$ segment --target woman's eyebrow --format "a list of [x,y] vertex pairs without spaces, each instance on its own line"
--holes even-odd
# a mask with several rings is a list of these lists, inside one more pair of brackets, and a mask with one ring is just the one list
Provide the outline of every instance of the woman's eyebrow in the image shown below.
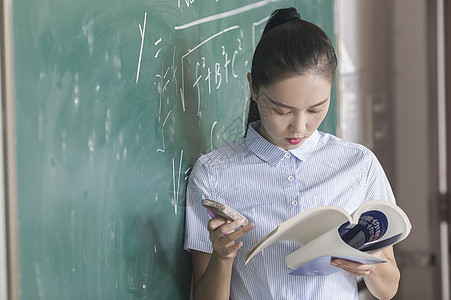
[[279,102],[273,99],[267,95],[264,91],[263,93],[269,101],[275,105],[277,105],[277,106],[289,109],[296,109],[296,108]]
[[[263,91],[263,93],[270,102],[277,106],[289,109],[296,109],[296,107],[293,107],[279,102],[275,100],[270,97],[265,93]],[[329,99],[330,98],[326,98],[318,103],[311,106],[308,108],[312,108],[320,106],[327,102]]]
[[330,99],[328,98],[325,99],[314,105],[309,108],[312,108],[323,105],[325,103]]

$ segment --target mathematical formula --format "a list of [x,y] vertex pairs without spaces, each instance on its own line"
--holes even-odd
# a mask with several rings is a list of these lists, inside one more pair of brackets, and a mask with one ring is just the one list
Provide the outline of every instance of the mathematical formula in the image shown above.
[[[220,21],[224,26],[206,37],[188,41],[184,47],[176,45],[170,36],[159,36],[154,34],[149,24],[152,24],[152,14],[146,11],[141,16],[141,20],[136,29],[136,37],[140,40],[139,47],[136,51],[136,84],[150,84],[152,92],[149,96],[150,101],[155,101],[157,126],[156,130],[157,134],[158,146],[154,149],[157,153],[166,154],[171,145],[172,167],[173,180],[172,195],[172,204],[176,214],[179,201],[180,187],[186,180],[188,170],[182,170],[184,150],[180,148],[175,156],[173,149],[177,140],[176,133],[173,128],[177,118],[182,114],[188,114],[203,123],[203,114],[210,109],[212,99],[217,99],[217,94],[223,90],[227,95],[227,90],[239,86],[247,89],[246,73],[250,71],[250,54],[255,47],[256,42],[267,19],[249,20],[249,24],[241,25]],[[208,139],[202,149],[203,154],[214,149],[215,140],[225,143],[224,133],[238,137],[245,129],[245,114],[249,99],[243,96],[242,102],[244,106],[235,108],[237,113],[232,124],[222,124],[223,120],[208,118],[209,124],[201,123],[209,128]],[[216,21],[226,19],[255,9],[280,0],[261,1],[228,11],[175,26],[173,33],[181,32],[186,33],[194,29],[198,30],[200,25],[212,24]],[[144,63],[158,67],[152,69],[153,78],[142,77]],[[196,0],[178,0],[178,7],[182,9],[190,7],[195,4]],[[244,45],[244,41],[248,42],[246,50]]]

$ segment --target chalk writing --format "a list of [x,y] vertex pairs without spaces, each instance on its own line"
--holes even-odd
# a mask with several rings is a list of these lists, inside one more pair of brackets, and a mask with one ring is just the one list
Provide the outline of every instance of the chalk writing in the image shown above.
[[217,124],[217,121],[215,121],[212,126],[210,132],[210,140],[211,150],[209,151],[213,151],[214,150],[213,147],[213,134],[214,128]]
[[136,79],[136,83],[138,82],[139,78],[141,63],[143,49],[145,32],[146,28],[147,13],[146,11],[144,15],[144,19],[143,28],[140,23],[139,26],[139,27],[141,38],[141,44],[139,56],[138,63]]
[[195,2],[195,0],[178,0],[178,7],[181,8],[181,2],[184,2],[185,3],[187,7],[191,7],[189,6]]
[[[207,17],[194,21],[190,22],[186,24],[174,26],[176,30],[180,30],[188,28],[213,21],[230,17],[259,8],[271,3],[283,1],[281,0],[264,0],[266,1],[262,1],[244,6],[233,10],[218,14]],[[180,0],[178,0],[179,2],[179,9],[180,7]],[[186,3],[187,0],[185,0]]]
[[234,53],[232,57],[232,75],[234,78],[238,78],[238,76],[235,72],[235,61],[236,57],[243,49],[241,45],[241,39],[238,38],[237,40],[238,44],[238,48],[234,51]]
[[[180,190],[181,176],[182,163],[183,159],[183,155],[184,151],[182,150],[181,150],[179,162],[178,170],[176,170],[175,163],[175,158],[172,159],[172,164],[173,184],[173,193],[172,204],[174,208],[174,212],[177,216],[178,211],[179,199]],[[178,175],[176,177],[176,171]]]
[[[158,148],[156,152],[165,152],[166,147],[165,142],[165,133],[164,129],[167,122],[174,109],[175,104],[170,100],[174,98],[169,95],[169,87],[172,83],[177,90],[177,78],[176,76],[177,68],[175,65],[175,61],[176,51],[174,47],[172,66],[165,66],[163,61],[161,61],[161,69],[160,73],[155,75],[155,77],[157,80],[154,84],[157,88],[159,102],[158,105],[158,123],[160,127],[161,138],[162,142],[162,147]],[[158,45],[162,40],[161,37],[154,45]]]
[[[238,63],[248,67],[248,61],[241,56],[245,48],[243,44],[244,30],[252,31],[252,44],[255,48],[255,40],[261,32],[262,26],[268,18],[249,23],[249,27],[243,29],[238,25],[230,25],[203,39],[199,42],[184,49],[183,52],[177,49],[171,40],[161,36],[154,36],[150,30],[146,31],[147,23],[147,12],[145,12],[142,23],[138,24],[140,36],[140,46],[136,76],[136,84],[140,81],[141,66],[145,55],[149,55],[154,62],[146,65],[155,66],[155,61],[159,67],[149,78],[153,79],[151,91],[152,95],[157,94],[157,98],[151,95],[150,100],[155,102],[156,129],[158,142],[156,152],[172,156],[172,169],[171,202],[176,215],[178,211],[181,191],[189,175],[190,167],[182,174],[184,150],[176,150],[176,133],[174,127],[179,117],[179,112],[186,113],[188,106],[196,105],[195,116],[200,120],[204,111],[209,111],[213,106],[208,103],[218,98],[209,96],[220,90],[224,86],[230,84],[233,79],[239,79],[242,73],[238,72]],[[245,129],[245,114],[249,99],[245,98],[243,102],[243,114],[233,120],[223,123],[220,119],[208,121],[210,127],[209,135],[200,140],[203,144],[205,152],[212,151],[216,147],[233,138],[239,137]],[[258,2],[181,25],[175,26],[175,30],[183,30],[191,27],[240,14],[280,0],[270,0]],[[196,0],[178,0],[179,7],[191,7]],[[172,61],[168,62],[167,50],[172,51]],[[144,42],[150,39],[151,43],[144,50]],[[158,201],[157,193],[154,201]],[[174,156],[174,151],[180,154]],[[186,100],[187,94],[190,98]],[[186,119],[192,120],[190,116]]]
[[[185,98],[185,80],[184,67],[184,63],[187,57],[192,53],[208,42],[217,37],[223,34],[232,30],[235,30],[239,28],[239,26],[232,26],[219,32],[208,38],[197,45],[191,49],[186,53],[182,56],[181,69],[182,67],[182,88],[180,89],[182,105],[183,111],[186,111]],[[215,82],[217,85],[217,90],[219,87],[222,79],[220,73],[219,74],[220,68],[220,64],[216,63],[214,67],[215,73]],[[211,73],[211,69],[207,69],[210,74],[208,74],[209,77]],[[208,89],[211,91],[211,88]]]
[[[209,63],[205,57],[202,57],[201,60],[196,62],[195,73],[195,80],[192,86],[196,88],[197,98],[197,116],[201,118],[201,83],[205,83],[207,86],[206,90],[208,90],[209,96],[212,92],[212,83],[214,84],[213,89],[218,90],[224,82],[229,84],[229,70],[230,68],[233,77],[237,78],[238,76],[235,71],[235,61],[236,57],[242,49],[239,51],[239,47],[233,51],[232,58],[230,60],[230,56],[225,46],[221,46],[221,55],[223,59],[222,63],[218,62]],[[202,77],[204,79],[201,81]]]

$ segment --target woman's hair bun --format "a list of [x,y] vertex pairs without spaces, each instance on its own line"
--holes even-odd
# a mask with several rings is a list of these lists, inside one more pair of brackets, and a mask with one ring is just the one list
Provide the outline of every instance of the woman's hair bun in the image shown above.
[[272,13],[268,22],[265,27],[263,34],[264,35],[265,34],[272,29],[289,21],[293,19],[301,19],[301,16],[294,7],[290,7],[290,8],[277,9]]

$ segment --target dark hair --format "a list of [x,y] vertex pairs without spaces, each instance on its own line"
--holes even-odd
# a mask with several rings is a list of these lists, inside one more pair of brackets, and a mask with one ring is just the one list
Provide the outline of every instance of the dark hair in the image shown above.
[[[309,74],[321,76],[332,83],[334,79],[337,66],[337,60],[333,46],[330,40],[321,28],[307,21],[301,19],[300,14],[292,6],[291,8],[279,9],[274,11],[266,25],[262,36],[255,50],[252,62],[252,67],[251,72],[253,89],[257,91],[260,86],[268,86],[280,80],[288,78],[297,75]],[[248,118],[248,124],[256,120],[260,119],[255,101],[251,100]]]

